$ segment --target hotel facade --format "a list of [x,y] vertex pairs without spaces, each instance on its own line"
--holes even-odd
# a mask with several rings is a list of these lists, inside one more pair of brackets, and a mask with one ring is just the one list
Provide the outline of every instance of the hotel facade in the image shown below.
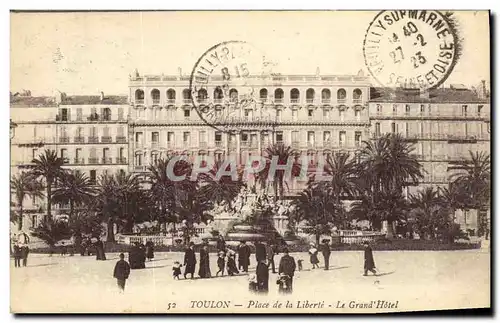
[[[21,98],[11,103],[11,119],[19,125],[12,140],[11,168],[13,173],[20,171],[43,149],[55,149],[66,162],[65,167],[88,173],[91,180],[106,172],[126,171],[136,173],[145,172],[148,165],[173,153],[181,153],[193,159],[197,156],[209,156],[215,159],[234,158],[241,164],[245,164],[250,156],[259,155],[272,143],[285,143],[314,166],[320,157],[340,151],[356,152],[364,141],[388,132],[398,132],[415,145],[415,151],[426,172],[421,185],[407,188],[408,195],[427,185],[441,186],[446,185],[457,161],[467,158],[469,150],[490,152],[490,98],[459,86],[434,90],[423,94],[406,91],[387,91],[372,87],[369,79],[361,72],[356,75],[276,75],[252,77],[251,84],[255,105],[243,106],[236,103],[245,98],[248,88],[230,87],[221,92],[222,80],[209,84],[192,99],[188,76],[160,75],[130,77],[128,97],[67,97],[59,94],[56,98],[42,98],[38,106],[19,102],[34,100],[36,98]],[[201,119],[196,109],[209,107],[217,113],[229,113],[237,117],[213,128]],[[457,221],[465,229],[478,227],[472,210],[457,212]],[[304,183],[293,181],[287,194],[295,195],[304,187]]]

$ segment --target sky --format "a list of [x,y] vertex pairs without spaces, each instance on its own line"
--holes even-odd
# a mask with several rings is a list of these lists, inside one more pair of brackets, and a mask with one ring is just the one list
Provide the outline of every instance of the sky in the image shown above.
[[[102,91],[108,94],[128,94],[128,77],[137,68],[140,74],[180,74],[189,75],[199,57],[209,48],[223,41],[234,40],[246,41],[265,53],[267,59],[277,63],[275,70],[284,74],[315,74],[318,66],[321,74],[357,74],[360,69],[368,76],[364,61],[362,47],[365,34],[369,24],[376,15],[377,11],[326,11],[204,12],[143,12],[11,13],[11,91],[31,90],[32,95],[53,95],[57,90],[70,94],[81,94],[96,95]],[[487,12],[457,11],[455,15],[463,42],[463,49],[461,57],[445,84],[463,84],[476,87],[482,79],[489,81],[489,21]]]

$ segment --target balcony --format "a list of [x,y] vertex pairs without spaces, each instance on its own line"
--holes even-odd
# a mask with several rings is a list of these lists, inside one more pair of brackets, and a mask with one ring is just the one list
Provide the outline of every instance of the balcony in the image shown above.
[[204,148],[205,150],[208,146],[207,142],[206,142],[202,141],[204,142],[199,142],[199,148]]
[[116,159],[116,163],[119,164],[127,164],[127,159],[124,157],[117,157]]
[[316,146],[314,142],[307,142],[307,148],[311,149],[316,148]]
[[136,105],[144,105],[144,99],[136,99],[135,102]]
[[127,141],[125,136],[116,136],[116,142],[119,143],[126,143],[126,141]]
[[186,148],[191,147],[191,142],[189,141],[184,141],[183,143],[183,147]]
[[167,145],[166,143],[168,149],[174,149],[175,147],[175,142],[172,140],[167,141]]
[[300,99],[298,98],[294,98],[290,99],[290,101],[292,104],[296,104],[300,103]]
[[267,102],[268,98],[267,100],[267,97],[260,97],[260,101],[264,103]]
[[292,141],[292,145],[291,143],[292,148],[294,148],[298,149],[300,146],[300,142],[298,141]]
[[206,98],[197,98],[197,102],[201,104],[204,104],[208,102],[208,99]]
[[447,139],[449,143],[476,143],[477,141],[477,137],[473,135],[447,135]]
[[99,158],[95,157],[92,157],[88,158],[88,163],[91,164],[98,164],[99,162]]
[[183,99],[183,103],[186,104],[191,104],[192,102],[192,100],[190,99]]
[[361,99],[353,99],[353,104],[362,104],[363,102],[363,100]]
[[215,141],[215,147],[219,148],[223,148],[224,146],[222,141]]
[[83,158],[75,158],[74,160],[74,164],[85,164],[85,159]]
[[102,164],[112,164],[112,158],[110,157],[106,157],[102,158]]
[[66,122],[70,121],[70,116],[68,115],[64,115],[62,116],[58,114],[57,116],[56,114],[56,121]]
[[75,143],[85,143],[85,141],[84,137],[80,136],[79,137],[75,137],[74,140]]
[[88,143],[99,143],[99,138],[97,137],[88,137]]
[[282,104],[284,102],[283,98],[275,98],[274,102],[277,104]]
[[153,105],[159,105],[160,103],[160,99],[153,99],[152,101]]
[[214,99],[214,104],[222,104],[223,103],[223,99],[221,98],[216,98],[218,99]]
[[137,166],[134,166],[134,171],[137,172],[142,172],[146,171],[146,166],[139,165],[135,165]]
[[171,98],[170,98],[166,100],[166,103],[169,104],[175,104],[176,101],[174,97],[173,99]]
[[101,138],[101,142],[104,143],[112,143],[112,137],[110,136],[102,136]]
[[97,113],[93,113],[87,117],[87,120],[90,121],[99,121],[99,115]]
[[59,140],[60,143],[68,143],[70,142],[70,138],[68,137],[60,137]]
[[347,100],[345,99],[337,99],[337,103],[340,104],[346,104],[347,102]]
[[331,99],[329,98],[322,98],[321,102],[324,104],[329,104],[331,103]]
[[314,100],[315,102],[314,98],[306,98],[306,103],[309,104],[314,104]]

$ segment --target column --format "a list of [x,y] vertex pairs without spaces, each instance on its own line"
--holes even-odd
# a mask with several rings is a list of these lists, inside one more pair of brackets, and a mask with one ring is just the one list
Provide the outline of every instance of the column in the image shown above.
[[261,130],[257,131],[257,143],[258,153],[260,157],[262,155],[261,144],[261,131],[259,131]]
[[236,131],[236,162],[239,166],[241,158],[240,145],[240,135],[241,135],[240,131]]

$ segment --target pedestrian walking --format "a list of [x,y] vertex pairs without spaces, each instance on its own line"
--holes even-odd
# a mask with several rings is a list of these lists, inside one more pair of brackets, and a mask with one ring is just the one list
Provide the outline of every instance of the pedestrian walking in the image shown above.
[[184,275],[185,280],[187,278],[187,274],[191,274],[191,279],[195,278],[194,277],[195,268],[196,264],[196,258],[194,248],[194,243],[190,241],[189,247],[186,249],[184,257],[184,264],[185,268]]
[[364,275],[362,276],[367,276],[368,272],[369,271],[373,273],[375,275],[377,275],[376,268],[374,261],[372,250],[371,246],[370,246],[368,241],[364,241],[363,243],[364,249]]
[[324,260],[324,270],[329,270],[329,263],[331,251],[329,245],[329,241],[330,240],[326,239],[322,241],[322,252]]
[[267,294],[269,290],[269,270],[268,263],[267,265],[265,258],[264,260],[260,260],[258,264],[257,265],[256,271],[257,289],[259,293]]
[[238,247],[238,265],[239,269],[245,271],[243,272],[248,273],[248,269],[250,262],[250,256],[251,252],[250,248],[246,243],[246,241],[241,241],[239,246]]
[[29,251],[29,246],[27,245],[23,245],[21,248],[21,254],[23,268],[27,266],[27,262]]
[[255,245],[255,254],[256,262],[258,263],[262,261],[266,261],[267,259],[267,254],[265,245],[261,242],[256,242]]
[[238,269],[236,265],[236,259],[235,261],[236,256],[236,252],[229,248],[226,248],[227,258],[227,271],[229,276],[232,276],[239,273]]
[[216,278],[219,274],[220,272],[221,276],[224,276],[225,264],[225,252],[221,250],[220,252],[219,250],[217,262],[218,270],[216,274]]
[[310,256],[310,262],[312,265],[312,269],[320,268],[319,267],[318,263],[319,265],[318,252],[319,252],[314,243],[311,243],[310,245],[311,247],[308,252]]
[[21,265],[20,266],[21,253],[21,249],[17,242],[13,247],[14,255],[15,267],[20,267]]
[[276,268],[274,258],[275,256],[278,252],[277,248],[275,244],[271,242],[269,242],[266,246],[266,252],[268,260],[268,264],[272,270],[272,273],[276,273]]
[[147,241],[145,246],[146,248],[146,256],[149,262],[150,261],[153,259],[154,259],[154,243],[150,240],[148,241]]
[[204,244],[200,250],[200,263],[198,275],[202,278],[210,278],[211,276],[210,266],[209,259],[208,245]]
[[295,260],[292,256],[289,255],[289,251],[286,247],[283,251],[284,255],[282,257],[280,261],[278,272],[279,274],[284,276],[288,276],[287,280],[287,292],[291,293],[293,289],[293,281],[294,273],[296,269],[296,265]]
[[125,288],[126,281],[129,277],[130,273],[130,268],[131,270],[129,263],[124,260],[125,257],[123,253],[120,253],[119,257],[120,259],[115,265],[113,277],[117,279],[117,284],[119,288],[120,292],[123,292]]

